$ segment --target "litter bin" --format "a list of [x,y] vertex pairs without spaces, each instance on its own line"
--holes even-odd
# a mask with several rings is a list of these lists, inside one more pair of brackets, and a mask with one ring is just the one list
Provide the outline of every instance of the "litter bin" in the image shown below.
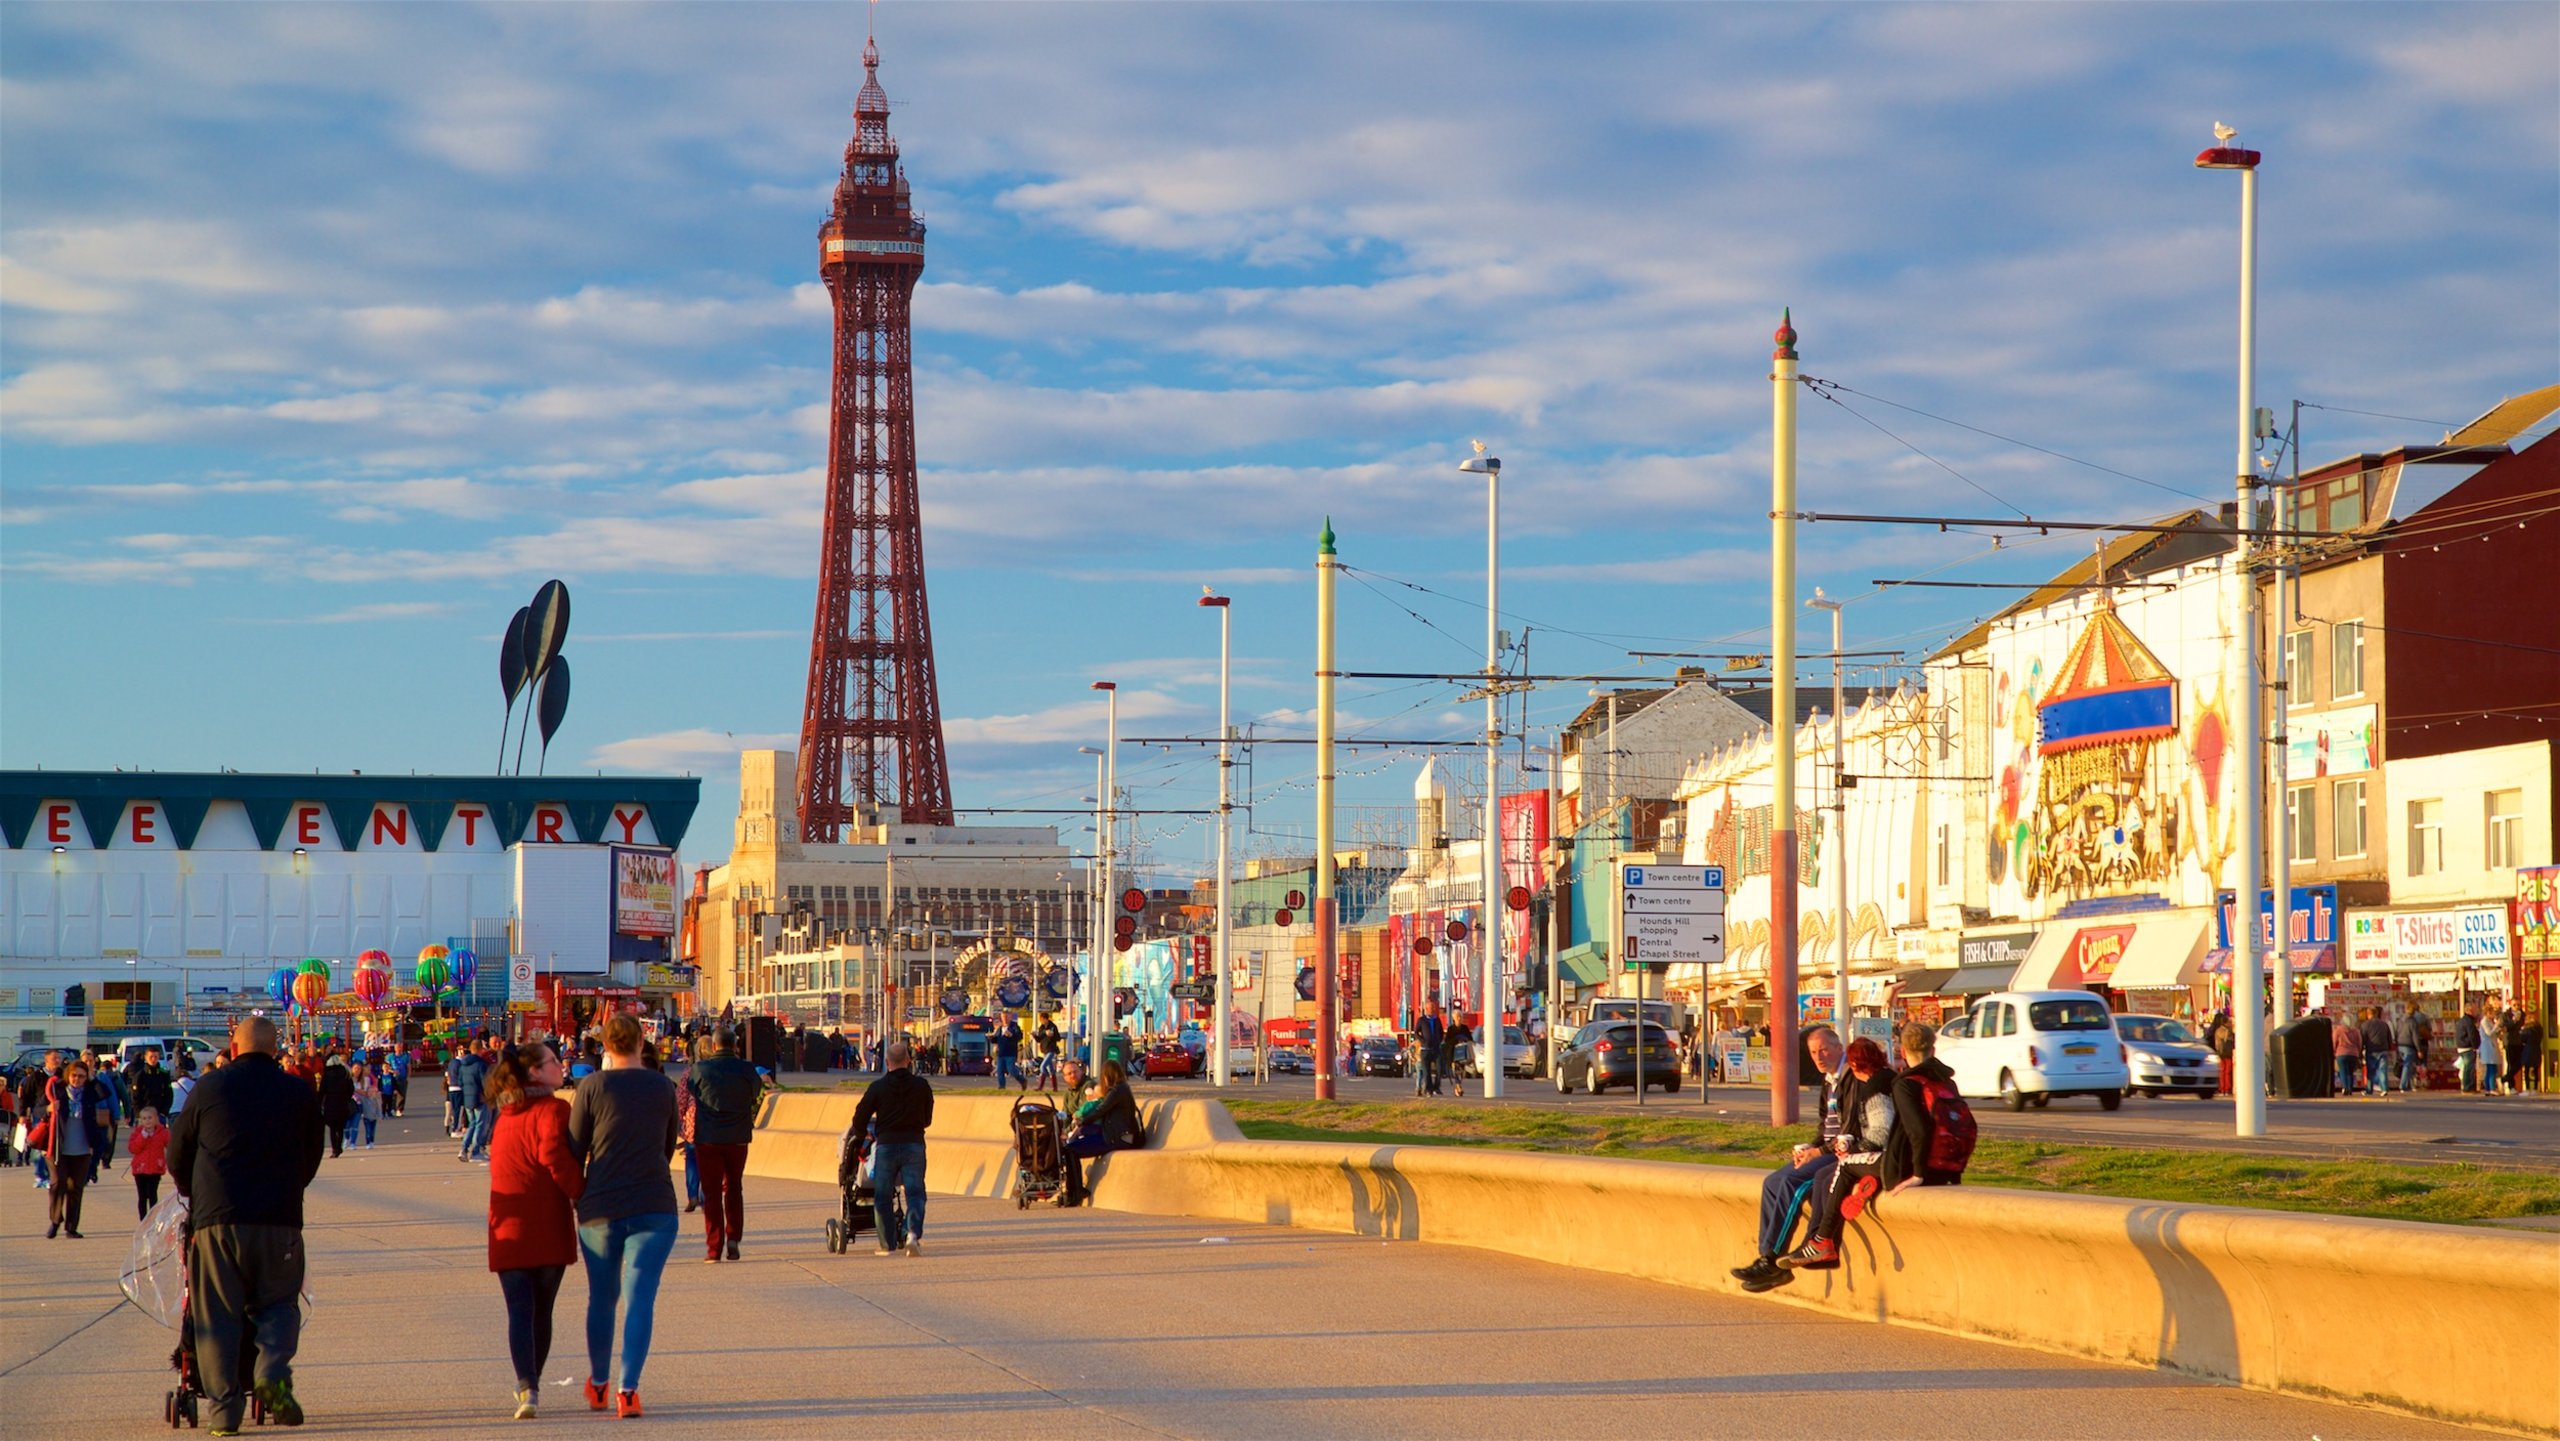
[[1119,1062],[1125,1072],[1132,1067],[1133,1049],[1132,1040],[1128,1033],[1119,1031],[1109,1031],[1102,1038],[1102,1060]]
[[2274,1096],[2284,1099],[2322,1098],[2331,1095],[2334,1071],[2330,1020],[2326,1015],[2312,1014],[2279,1026],[2270,1037],[2270,1083]]

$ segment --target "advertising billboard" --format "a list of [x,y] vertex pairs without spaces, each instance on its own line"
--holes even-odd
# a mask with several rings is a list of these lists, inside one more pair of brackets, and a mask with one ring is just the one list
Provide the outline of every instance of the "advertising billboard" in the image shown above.
[[674,937],[678,920],[678,890],[676,860],[673,851],[612,847],[614,926],[616,933],[633,936]]

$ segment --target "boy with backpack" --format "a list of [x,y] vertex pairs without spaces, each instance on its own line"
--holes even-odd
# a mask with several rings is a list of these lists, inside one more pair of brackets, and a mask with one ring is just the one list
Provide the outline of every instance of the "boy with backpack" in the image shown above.
[[1921,1022],[1907,1022],[1897,1038],[1904,1066],[1896,1081],[1893,1096],[1896,1121],[1882,1174],[1890,1194],[1917,1186],[1958,1184],[1975,1148],[1977,1129],[1975,1118],[1958,1091],[1952,1070],[1934,1057],[1935,1029]]

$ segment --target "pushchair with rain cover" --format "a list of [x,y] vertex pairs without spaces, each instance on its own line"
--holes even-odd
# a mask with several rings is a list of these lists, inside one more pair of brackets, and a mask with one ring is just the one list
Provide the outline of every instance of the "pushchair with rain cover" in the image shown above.
[[[873,1137],[867,1134],[857,1137],[849,1130],[840,1149],[838,1177],[841,1201],[841,1214],[825,1223],[825,1241],[830,1252],[840,1254],[849,1251],[862,1233],[877,1230],[876,1197],[872,1176]],[[893,1191],[891,1201],[893,1214],[903,1230],[904,1197]]]
[[1019,1210],[1036,1201],[1045,1203],[1063,1199],[1068,1174],[1063,1149],[1065,1118],[1054,1093],[1040,1099],[1025,1096],[1014,1104],[1010,1117],[1015,1154],[1013,1194]]
[[[124,1294],[137,1308],[178,1332],[178,1342],[169,1359],[177,1375],[177,1387],[164,1393],[164,1419],[171,1428],[200,1426],[202,1402],[210,1397],[198,1364],[196,1338],[190,1304],[193,1280],[187,1200],[174,1194],[157,1205],[138,1225],[129,1256],[119,1279]],[[240,1351],[237,1387],[246,1395],[248,1416],[253,1424],[264,1426],[269,1420],[253,1384],[255,1349],[244,1343]]]

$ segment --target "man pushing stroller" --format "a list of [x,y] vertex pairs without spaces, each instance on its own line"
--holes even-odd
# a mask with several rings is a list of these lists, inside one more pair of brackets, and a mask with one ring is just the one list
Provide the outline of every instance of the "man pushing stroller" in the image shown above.
[[[920,1256],[925,1210],[926,1133],[932,1122],[934,1096],[930,1084],[913,1070],[913,1049],[906,1037],[895,1037],[887,1043],[884,1074],[865,1088],[845,1140],[844,1154],[853,1155],[865,1136],[872,1140],[872,1174],[877,1226],[875,1255],[890,1255],[902,1249],[909,1256]],[[894,1190],[903,1201],[903,1235],[892,1199]]]

